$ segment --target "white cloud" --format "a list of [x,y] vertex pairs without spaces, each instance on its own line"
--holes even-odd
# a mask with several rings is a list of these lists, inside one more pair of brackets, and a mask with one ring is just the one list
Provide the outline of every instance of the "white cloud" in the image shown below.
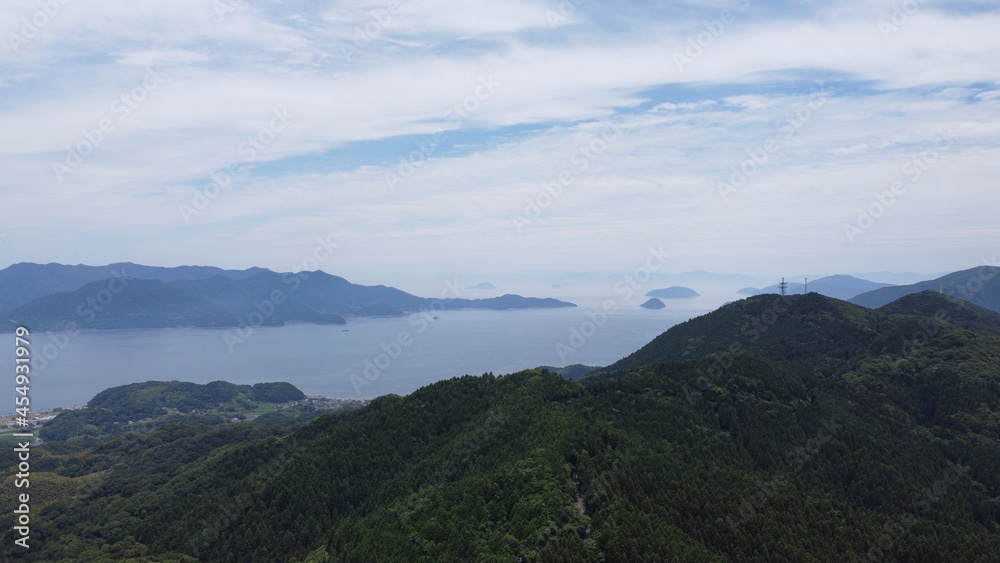
[[[79,252],[104,253],[106,262],[170,252],[171,260],[248,266],[267,255],[265,266],[282,267],[282,255],[332,224],[356,252],[344,264],[374,271],[391,247],[395,270],[444,268],[457,259],[488,268],[582,268],[600,259],[613,263],[628,250],[656,240],[674,240],[689,266],[731,270],[742,264],[780,259],[760,249],[775,242],[775,216],[795,216],[790,255],[824,266],[817,253],[876,263],[882,250],[844,242],[841,226],[944,128],[960,130],[962,139],[922,185],[982,196],[994,182],[997,161],[985,157],[1000,138],[999,98],[1000,16],[988,13],[970,17],[923,8],[886,40],[876,24],[881,12],[846,1],[826,7],[821,17],[768,19],[750,6],[680,72],[673,59],[723,4],[694,2],[705,14],[684,19],[646,18],[620,30],[607,23],[616,8],[580,3],[569,25],[553,28],[545,17],[553,2],[399,2],[327,3],[317,8],[242,2],[221,16],[202,1],[132,3],[114,0],[93,6],[71,3],[18,52],[1,51],[0,120],[8,134],[0,139],[1,190],[20,213],[4,217],[9,227],[30,234],[31,247],[5,244],[6,260],[49,260]],[[403,136],[426,137],[439,130],[460,149],[434,155],[392,193],[373,158],[354,166],[325,167],[323,160],[371,143],[385,148],[380,160],[394,164],[414,148]],[[255,172],[234,181],[188,226],[177,211],[230,162],[246,162],[243,143],[267,130],[274,110],[284,108],[296,117],[252,158]],[[968,196],[948,203],[951,214],[939,232],[984,233],[989,206]],[[928,235],[912,209],[938,203],[915,190],[884,223],[896,240]],[[568,169],[572,180],[521,236],[510,221]],[[729,202],[720,198],[716,187],[771,140],[777,147]],[[83,146],[104,119],[113,125],[79,167],[58,182],[51,164],[67,160],[67,147]],[[602,120],[624,116],[624,132],[579,170],[581,149],[601,147]],[[11,33],[38,5],[22,1],[0,7]],[[820,104],[803,85],[815,77],[833,85]],[[160,65],[164,79],[141,93],[148,68]],[[718,225],[709,234],[679,228],[689,223]],[[190,242],[171,249],[164,237]],[[969,245],[994,244],[984,236]],[[344,58],[345,45],[358,50]]]
[[713,100],[704,100],[697,102],[683,102],[679,103],[665,102],[658,104],[652,108],[652,112],[656,113],[665,112],[663,113],[681,110],[686,111],[702,109],[716,104],[717,102]]
[[990,101],[1000,99],[1000,89],[995,90],[991,90],[985,91],[980,93],[975,96],[976,99],[982,101]]
[[155,49],[153,50],[129,51],[117,54],[117,59],[120,64],[128,66],[158,66],[191,65],[206,62],[211,59],[205,54],[190,50],[174,49]]
[[780,101],[775,98],[767,96],[751,95],[740,95],[738,96],[730,96],[723,98],[724,102],[729,105],[751,110],[756,110],[769,108],[774,106]]
[[860,143],[852,146],[835,148],[830,151],[835,155],[840,156],[844,156],[858,154],[866,152],[870,149],[869,143]]

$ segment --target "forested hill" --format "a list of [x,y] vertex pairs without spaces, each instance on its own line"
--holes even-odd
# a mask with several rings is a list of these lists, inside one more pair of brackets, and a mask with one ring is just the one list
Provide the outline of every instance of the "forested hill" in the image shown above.
[[907,295],[924,291],[934,291],[965,300],[993,311],[1000,312],[1000,267],[985,265],[979,267],[951,273],[933,280],[925,281],[909,285],[880,288],[852,297],[849,302],[873,308],[881,307]]
[[40,430],[40,437],[46,441],[75,439],[80,443],[92,443],[93,439],[129,431],[144,431],[170,423],[194,420],[206,425],[222,424],[234,417],[243,418],[249,413],[253,416],[261,414],[261,405],[302,401],[307,398],[300,390],[288,383],[279,382],[239,385],[222,381],[215,381],[205,384],[176,381],[150,381],[115,387],[102,391],[87,403],[86,408],[64,411]]
[[776,360],[802,360],[825,363],[827,359],[837,363],[859,359],[875,340],[885,315],[815,293],[804,295],[781,296],[773,294],[754,296],[728,304],[715,311],[674,326],[631,355],[591,376],[604,377],[610,374],[624,375],[644,365],[661,361],[700,358],[710,354],[722,354],[726,357],[749,350]]
[[[82,449],[56,442],[38,454],[32,474],[33,547],[29,554],[14,550],[12,531],[3,539],[4,554],[30,561],[325,561],[950,561],[990,561],[1000,548],[1000,338],[917,311],[873,311],[816,295],[797,296],[772,318],[776,295],[735,302],[653,342],[665,353],[699,358],[671,360],[648,353],[653,362],[577,383],[543,370],[445,380],[403,397],[385,395],[359,410],[323,417],[293,431],[254,422],[221,426],[169,425],[145,434],[124,434]],[[947,313],[959,305],[944,299],[917,307]],[[2,510],[10,514],[12,490],[4,489]],[[768,329],[744,332],[755,317]],[[740,350],[729,348],[737,337],[747,339]]]
[[988,334],[1000,335],[1000,313],[973,304],[935,291],[923,291],[918,293],[910,294],[879,308],[880,312],[896,314],[913,314],[933,317],[959,327]]
[[876,355],[898,356],[904,354],[927,334],[937,334],[942,325],[972,329],[985,334],[1000,334],[1000,315],[962,300],[933,292],[922,292],[876,310],[816,294],[779,296],[774,294],[759,295],[728,304],[715,311],[676,325],[633,354],[591,375],[593,379],[625,374],[639,367],[660,361],[699,358],[711,354],[721,354],[723,362],[730,355],[750,351],[780,361],[797,363],[833,376],[850,369],[867,356]]

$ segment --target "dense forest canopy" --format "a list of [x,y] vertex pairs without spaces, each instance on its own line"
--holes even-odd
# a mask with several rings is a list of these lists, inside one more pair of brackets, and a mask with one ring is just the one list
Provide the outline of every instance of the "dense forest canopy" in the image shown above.
[[[330,414],[305,422],[292,419],[211,425],[189,420],[98,438],[51,442],[39,457],[31,485],[39,496],[31,553],[12,549],[12,532],[4,538],[5,555],[31,561],[671,561],[990,561],[1000,552],[1000,329],[996,317],[951,297],[925,293],[877,311],[811,294],[751,297],[675,327],[621,362],[573,381],[542,368],[506,375],[467,376],[431,384],[405,397],[385,395],[361,409]],[[97,396],[87,409],[152,409],[146,394],[166,397],[153,383],[109,390]],[[239,400],[224,383],[196,393],[206,402]],[[255,395],[285,397],[286,387],[252,388]],[[10,514],[8,477],[2,510]]]

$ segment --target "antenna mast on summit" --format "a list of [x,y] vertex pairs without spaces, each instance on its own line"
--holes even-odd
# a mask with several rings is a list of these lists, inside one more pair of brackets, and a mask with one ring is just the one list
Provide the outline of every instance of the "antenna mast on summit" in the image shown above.
[[787,289],[788,285],[784,278],[782,278],[782,280],[780,284],[779,283],[780,293],[782,296],[786,296],[787,293]]
[[808,294],[808,278],[805,278],[804,283],[804,293],[802,294]]

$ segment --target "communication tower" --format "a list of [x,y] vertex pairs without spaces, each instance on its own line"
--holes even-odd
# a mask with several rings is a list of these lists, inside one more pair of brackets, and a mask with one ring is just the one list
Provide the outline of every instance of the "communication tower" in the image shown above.
[[782,278],[782,280],[780,284],[779,283],[780,294],[785,297],[787,293],[787,289],[788,285],[784,278]]

